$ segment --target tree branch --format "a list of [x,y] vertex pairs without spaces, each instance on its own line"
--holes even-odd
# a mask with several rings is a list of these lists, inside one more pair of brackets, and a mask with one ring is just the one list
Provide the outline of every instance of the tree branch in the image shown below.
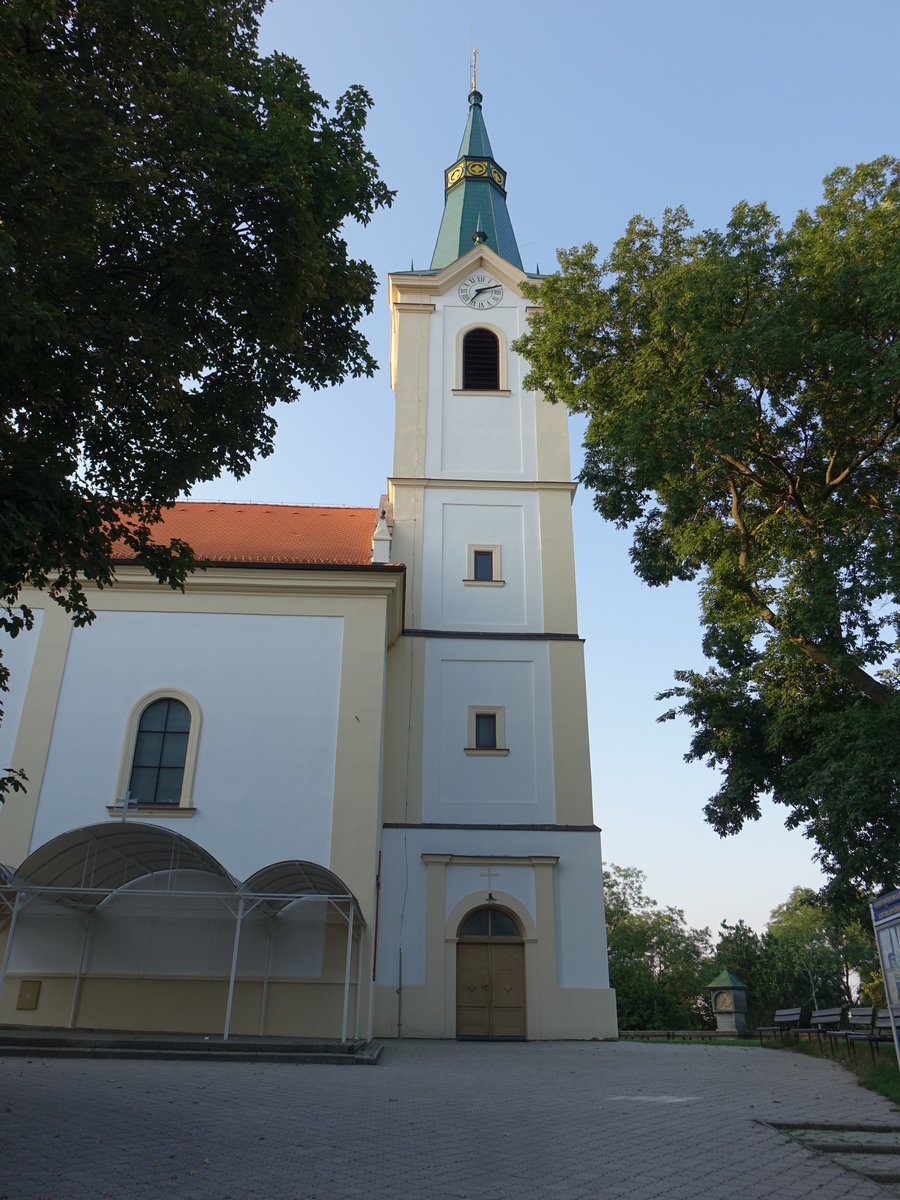
[[746,594],[756,605],[762,619],[775,631],[783,634],[810,660],[833,671],[845,679],[876,704],[883,705],[888,703],[895,693],[891,688],[883,684],[863,670],[844,653],[837,654],[801,636],[788,633],[777,615],[751,586],[746,585]]
[[750,533],[744,520],[740,505],[741,498],[733,477],[729,475],[728,480],[731,497],[731,512],[733,520],[740,536],[741,548],[739,556],[739,566],[742,571],[746,571],[749,566],[751,543]]

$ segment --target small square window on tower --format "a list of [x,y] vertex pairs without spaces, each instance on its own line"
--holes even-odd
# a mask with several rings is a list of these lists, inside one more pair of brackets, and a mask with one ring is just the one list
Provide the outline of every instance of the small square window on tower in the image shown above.
[[481,582],[489,581],[494,578],[493,571],[493,553],[491,550],[479,549],[475,549],[473,555],[473,577],[474,581]]
[[500,545],[468,545],[467,550],[467,563],[466,576],[463,582],[467,585],[476,585],[502,587],[504,582],[501,576],[500,561]]
[[476,713],[475,720],[475,749],[492,750],[497,749],[496,713],[491,712],[487,713]]
[[482,705],[469,705],[468,710],[468,732],[465,753],[471,756],[506,756],[510,752],[505,743],[505,710],[502,706]]

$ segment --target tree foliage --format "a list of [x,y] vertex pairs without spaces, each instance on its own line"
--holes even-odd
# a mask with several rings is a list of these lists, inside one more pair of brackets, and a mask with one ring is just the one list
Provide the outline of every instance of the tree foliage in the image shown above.
[[112,545],[124,542],[159,580],[178,587],[194,562],[188,546],[155,544],[151,532],[162,508],[197,481],[246,472],[255,456],[270,454],[275,426],[269,410],[276,401],[294,401],[301,386],[316,388],[373,371],[375,364],[355,323],[371,308],[376,283],[370,265],[350,258],[341,230],[347,219],[365,223],[391,198],[362,139],[370,97],[352,86],[330,112],[298,62],[279,53],[263,58],[257,52],[258,19],[266,0],[5,0],[0,18],[0,626],[14,636],[32,617],[15,604],[22,586],[42,588],[83,623],[91,619],[83,584],[108,585],[113,578]]
[[847,984],[850,964],[845,962],[842,952],[842,926],[830,918],[829,911],[818,903],[815,894],[810,889],[795,888],[786,902],[776,907],[772,912],[763,941],[764,966],[769,977],[767,982],[770,994],[790,995],[794,1004],[801,1004],[808,1010],[849,1004],[851,998]]
[[788,808],[787,825],[804,827],[836,891],[894,885],[900,872],[900,556],[896,555],[900,487],[900,162],[884,158],[829,175],[821,204],[785,229],[765,205],[738,204],[726,229],[694,233],[684,209],[668,210],[660,226],[636,216],[605,261],[598,263],[594,246],[559,253],[559,272],[524,290],[542,305],[517,347],[532,363],[527,383],[589,418],[582,481],[593,490],[600,515],[633,531],[632,559],[638,575],[652,586],[699,578],[707,672],[678,671],[667,718],[684,712],[694,727],[688,756],[721,768],[722,785],[706,806],[706,818],[722,836],[760,815],[760,797],[768,793]]
[[613,864],[605,868],[604,879],[610,982],[616,992],[619,1024],[623,1029],[694,1028],[700,1026],[710,949],[708,929],[689,929],[682,911],[672,907],[662,908],[644,893],[644,873],[633,867],[620,868]]
[[884,1004],[874,933],[867,919],[825,901],[808,888],[795,887],[786,901],[774,909],[761,936],[741,919],[732,925],[722,922],[714,951],[708,929],[689,929],[682,909],[660,906],[644,892],[645,876],[638,868],[606,865],[604,879],[611,987],[616,990],[619,1024],[622,1029],[673,1029],[715,1025],[708,984],[723,970],[728,970],[747,986],[749,1028],[770,1023],[777,1008],[801,1006],[807,1021],[815,1009],[857,1003]]

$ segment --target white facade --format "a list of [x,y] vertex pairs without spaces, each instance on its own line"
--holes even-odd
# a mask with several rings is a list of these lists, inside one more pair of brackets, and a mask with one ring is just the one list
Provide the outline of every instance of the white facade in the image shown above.
[[[0,922],[0,1022],[221,1032],[378,1036],[580,1038],[616,1037],[615,997],[608,984],[600,836],[593,819],[582,640],[577,625],[566,412],[522,387],[527,366],[511,347],[530,319],[511,230],[480,230],[472,247],[433,269],[391,276],[391,376],[396,398],[395,460],[383,506],[369,512],[364,549],[326,568],[317,556],[276,559],[244,529],[227,564],[192,576],[183,594],[164,589],[135,567],[123,567],[115,587],[88,595],[98,617],[90,628],[73,630],[66,614],[39,594],[22,597],[36,612],[36,629],[3,646],[13,685],[0,735],[2,761],[26,770],[29,790],[0,809],[0,861],[15,869]],[[135,802],[129,791],[144,715],[159,698],[182,704],[190,718],[180,794],[164,803]],[[449,178],[503,188],[480,121],[480,97],[473,91],[467,139]],[[275,509],[240,514],[251,528],[280,519]],[[288,545],[309,518],[292,509]],[[317,510],[336,525],[342,510]],[[61,905],[53,881],[71,889]],[[188,504],[177,518],[195,524]]]
[[123,800],[116,786],[123,754],[127,755],[126,720],[133,706],[152,693],[194,697],[202,717],[189,833],[178,816],[154,818],[199,842],[241,879],[280,857],[285,842],[303,846],[303,858],[329,863],[343,626],[341,618],[192,613],[105,612],[85,631],[74,631],[66,661],[41,795],[29,851],[68,829],[103,819],[106,807]]
[[[381,899],[376,987],[376,1031],[421,1036],[473,1036],[471,991],[509,989],[508,968],[474,986],[468,952],[495,943],[467,935],[469,916],[493,905],[514,919],[524,945],[522,1001],[515,1014],[501,1013],[502,1036],[557,1037],[616,1036],[615,1003],[608,982],[599,830],[593,825],[582,645],[578,636],[570,506],[572,493],[565,414],[522,386],[527,367],[511,346],[527,327],[528,303],[519,290],[522,273],[482,245],[442,270],[391,276],[392,376],[397,406],[394,473],[388,484],[393,510],[392,558],[407,565],[406,631],[389,658],[388,712]],[[484,329],[497,338],[497,386],[466,386],[463,338]],[[486,749],[472,742],[478,713],[491,719],[497,742]],[[491,293],[494,306],[482,314],[469,303],[475,284]],[[475,578],[474,555],[487,553],[490,577]]]

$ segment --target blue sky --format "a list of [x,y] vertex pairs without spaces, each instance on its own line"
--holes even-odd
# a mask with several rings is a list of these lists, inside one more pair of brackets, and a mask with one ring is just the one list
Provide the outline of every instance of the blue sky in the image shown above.
[[[386,364],[389,330],[385,286],[388,271],[428,266],[443,210],[443,170],[455,156],[466,118],[470,43],[478,47],[478,83],[494,154],[508,174],[509,209],[526,269],[553,269],[556,249],[593,241],[604,255],[635,212],[657,219],[665,207],[684,203],[698,227],[723,226],[735,202],[765,200],[789,225],[798,210],[818,203],[823,176],[835,167],[900,152],[897,71],[900,19],[899,0],[785,0],[594,3],[483,2],[480,6],[431,5],[400,0],[335,0],[329,5],[273,0],[262,22],[261,49],[288,53],[304,63],[315,89],[332,102],[349,84],[362,83],[374,98],[367,142],[398,199],[366,228],[347,230],[352,252],[374,264],[380,283],[375,310],[364,326],[376,359]],[[604,525],[581,490],[574,504],[580,633],[585,637],[596,821],[604,829],[604,858],[645,870],[649,895],[682,908],[692,926],[744,919],[759,930],[795,884],[819,885],[810,842],[783,829],[783,815],[770,805],[759,823],[732,839],[720,840],[704,823],[701,809],[717,784],[705,766],[682,762],[690,731],[682,720],[659,726],[655,694],[670,685],[674,669],[702,665],[696,593],[688,584],[650,591],[631,574],[627,537]],[[225,478],[195,490],[194,498],[375,505],[391,470],[393,399],[385,369],[376,378],[305,396],[298,405],[279,410],[276,452],[239,483]],[[579,469],[581,425],[572,421],[573,474]]]

